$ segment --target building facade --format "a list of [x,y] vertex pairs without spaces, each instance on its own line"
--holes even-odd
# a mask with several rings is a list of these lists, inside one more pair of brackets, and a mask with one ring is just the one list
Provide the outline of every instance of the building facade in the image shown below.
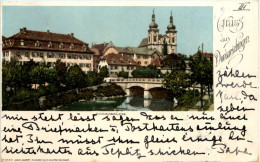
[[105,56],[112,53],[114,54],[127,55],[132,59],[140,66],[146,66],[150,65],[152,61],[159,57],[162,57],[159,51],[158,51],[154,49],[150,49],[145,47],[118,47],[112,46],[108,48],[107,48],[105,52],[104,51],[104,56]]
[[169,26],[168,24],[167,29],[165,35],[163,35],[159,34],[158,24],[155,21],[155,17],[154,10],[152,16],[152,21],[150,25],[149,24],[148,37],[143,39],[139,45],[139,47],[146,47],[150,49],[155,49],[159,51],[161,53],[163,53],[163,48],[166,47],[167,47],[167,53],[169,54],[173,53],[177,53],[177,32],[176,27],[173,23],[173,19],[172,12],[171,13]]
[[122,71],[128,72],[130,78],[131,76],[131,72],[139,67],[140,65],[135,62],[129,55],[124,55],[111,53],[102,57],[99,64],[99,69],[102,67],[106,66],[108,68],[109,72],[109,77],[117,77],[117,76],[121,70]]
[[50,65],[50,66],[54,66],[54,64],[59,58],[63,62],[65,62],[67,66],[72,66],[76,64],[80,66],[82,70],[86,72],[93,69],[93,58],[94,52],[89,49],[88,44],[74,37],[74,33],[68,34],[60,34],[51,32],[48,30],[47,32],[27,30],[26,28],[22,28],[18,33],[10,37],[4,39],[3,44],[3,60],[9,61],[13,58],[17,60],[22,64],[33,59],[34,62],[40,63],[44,62]]

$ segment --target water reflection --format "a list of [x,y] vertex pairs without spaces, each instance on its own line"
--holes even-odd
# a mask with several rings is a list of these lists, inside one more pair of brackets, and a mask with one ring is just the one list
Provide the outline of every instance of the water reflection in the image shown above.
[[144,111],[144,110],[149,111],[168,111],[173,110],[173,108],[174,106],[172,101],[165,99],[144,99],[143,97],[139,96],[136,96],[132,97],[126,97],[125,101],[119,106],[115,109],[120,110],[121,109],[127,110]]
[[70,105],[62,107],[58,110],[63,111],[169,111],[173,110],[173,102],[169,100],[165,99],[151,99],[147,100],[140,96],[136,96],[132,97],[128,97],[114,98],[103,100],[92,101],[80,102]]

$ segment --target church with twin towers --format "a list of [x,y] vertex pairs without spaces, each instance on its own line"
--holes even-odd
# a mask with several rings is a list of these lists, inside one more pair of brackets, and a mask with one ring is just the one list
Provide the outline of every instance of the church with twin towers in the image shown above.
[[176,27],[173,23],[173,18],[172,11],[170,17],[170,22],[164,35],[159,34],[158,24],[156,23],[155,18],[155,14],[153,9],[152,20],[151,24],[150,22],[148,33],[148,37],[147,38],[143,38],[141,42],[138,47],[145,47],[151,49],[155,49],[162,53],[165,42],[167,45],[167,50],[168,54],[175,53],[177,53],[177,32]]

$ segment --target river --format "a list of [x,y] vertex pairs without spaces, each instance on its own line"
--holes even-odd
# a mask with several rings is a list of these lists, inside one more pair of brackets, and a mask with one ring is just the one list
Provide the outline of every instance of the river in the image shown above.
[[127,97],[113,98],[102,100],[91,101],[79,102],[71,105],[60,107],[62,108],[60,108],[56,110],[65,111],[172,111],[173,109],[173,102],[169,100],[165,99],[144,99],[143,97],[139,96],[136,96],[132,97]]

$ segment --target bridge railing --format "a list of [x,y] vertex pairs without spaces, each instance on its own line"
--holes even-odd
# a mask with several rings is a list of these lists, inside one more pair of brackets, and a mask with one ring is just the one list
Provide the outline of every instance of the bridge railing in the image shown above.
[[123,83],[130,82],[135,82],[150,83],[162,83],[163,79],[164,78],[116,78],[114,79],[110,79],[111,82],[123,82],[121,83],[125,82]]

